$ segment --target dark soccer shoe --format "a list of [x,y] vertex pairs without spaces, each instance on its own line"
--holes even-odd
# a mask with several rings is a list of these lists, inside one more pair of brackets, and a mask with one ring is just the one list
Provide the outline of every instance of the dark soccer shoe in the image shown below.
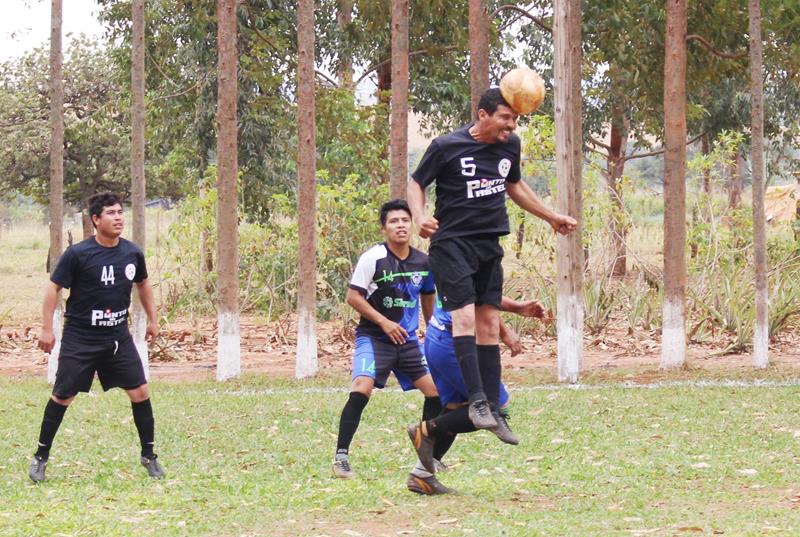
[[455,490],[445,486],[438,481],[433,475],[425,478],[419,477],[413,474],[409,474],[406,484],[409,491],[423,495],[434,495],[455,493]]
[[434,440],[423,433],[421,424],[407,426],[407,432],[412,443],[417,453],[419,459],[424,468],[431,473],[435,473],[435,467],[433,455],[434,444]]
[[470,420],[477,429],[492,429],[498,425],[496,420],[492,413],[491,408],[488,401],[484,399],[480,399],[470,403],[468,412]]
[[47,464],[47,459],[44,459],[38,456],[34,456],[29,468],[28,475],[31,480],[35,483],[41,482],[45,480],[45,475]]
[[498,412],[493,412],[493,416],[497,422],[497,426],[490,429],[489,430],[497,436],[502,441],[508,444],[515,445],[519,445],[519,439],[513,432],[508,425],[507,420],[509,417],[507,413],[503,411]]
[[149,476],[156,479],[160,479],[163,478],[165,474],[161,466],[156,457],[151,458],[145,457],[141,457],[140,462],[145,468]]

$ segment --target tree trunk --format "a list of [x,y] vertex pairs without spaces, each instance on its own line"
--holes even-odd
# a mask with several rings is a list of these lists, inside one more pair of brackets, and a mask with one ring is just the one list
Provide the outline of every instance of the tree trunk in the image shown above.
[[[145,199],[146,186],[144,170],[145,145],[144,104],[145,82],[144,74],[145,64],[145,17],[144,0],[132,0],[132,61],[131,74],[132,104],[131,108],[132,126],[131,160],[133,231],[132,240],[144,251],[146,246]],[[132,306],[132,336],[144,368],[146,378],[149,379],[149,370],[148,351],[146,339],[147,317],[136,292]]]
[[681,367],[685,362],[686,341],[685,324],[685,297],[686,275],[685,247],[686,235],[685,192],[686,154],[686,119],[687,11],[686,0],[666,0],[666,23],[664,101],[665,148],[664,159],[664,194],[665,204],[664,227],[664,290],[661,368]]
[[314,60],[315,56],[314,11],[314,0],[299,0],[297,6],[298,72],[298,150],[297,159],[299,195],[298,201],[299,256],[297,345],[295,374],[298,379],[313,376],[318,372],[317,338],[316,331],[316,242],[315,125],[315,99]]
[[468,10],[469,24],[470,68],[471,118],[477,118],[477,112],[479,99],[489,86],[489,19],[486,0],[469,0]]
[[217,227],[218,231],[217,250],[218,285],[218,327],[217,380],[221,381],[240,375],[240,339],[239,312],[237,190],[238,162],[237,102],[238,98],[237,67],[238,56],[237,47],[237,0],[217,0],[218,44],[218,109],[217,113],[218,131],[218,175],[217,179],[218,201]]
[[583,265],[581,199],[582,163],[578,157],[580,150],[575,148],[582,140],[580,81],[575,80],[581,60],[580,0],[554,0],[554,51],[556,154],[556,167],[558,186],[557,208],[560,213],[573,216],[579,223],[578,229],[568,236],[557,235],[557,270],[558,278],[557,301],[557,319],[558,381],[574,383],[578,381],[582,359],[583,317],[582,283]]
[[[52,0],[51,8],[50,55],[50,75],[49,86],[50,108],[50,191],[49,198],[50,240],[47,271],[51,273],[56,265],[63,249],[63,181],[64,167],[63,160],[64,138],[63,103],[64,99],[63,82],[62,29],[62,0]],[[53,320],[53,329],[56,341],[48,359],[48,382],[54,383],[60,349],[62,320],[63,314],[60,292]]]
[[751,162],[752,166],[753,230],[754,242],[756,318],[755,323],[753,349],[753,365],[758,368],[766,368],[768,364],[768,347],[769,337],[766,226],[764,201],[765,175],[764,142],[763,138],[764,106],[762,42],[760,0],[749,0],[749,15],[751,98],[751,127],[752,145]]
[[622,178],[624,169],[628,135],[627,123],[620,108],[615,105],[612,110],[610,141],[607,162],[607,181],[612,204],[611,232],[613,257],[611,272],[612,276],[620,278],[626,276],[626,244],[627,230],[624,211]]
[[[352,54],[349,47],[345,44],[340,51],[338,70],[339,87],[353,89],[353,69]],[[337,26],[339,31],[344,33],[352,21],[353,0],[337,0]]]
[[390,185],[391,198],[405,198],[408,178],[408,87],[409,83],[408,50],[408,0],[391,0],[391,35],[392,73],[390,155],[391,162]]
[[[703,172],[702,190],[706,195],[712,196],[713,186],[711,179],[711,168],[705,165]],[[704,157],[708,157],[710,153],[710,141],[709,134],[706,133],[701,136],[701,152]]]
[[742,190],[743,186],[744,163],[741,150],[737,149],[729,166],[728,199],[728,206],[730,210],[736,210],[741,203]]

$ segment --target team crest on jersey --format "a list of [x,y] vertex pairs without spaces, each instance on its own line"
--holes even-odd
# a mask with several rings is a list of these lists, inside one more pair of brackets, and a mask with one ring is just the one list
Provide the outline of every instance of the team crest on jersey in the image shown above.
[[136,266],[133,264],[128,264],[125,268],[125,276],[126,276],[128,280],[132,281],[134,278],[136,274]]
[[507,177],[510,171],[511,167],[511,160],[505,158],[499,161],[498,167],[498,171],[503,178]]
[[423,278],[422,274],[418,272],[414,272],[411,277],[411,281],[414,286],[420,286],[423,280]]
[[384,308],[392,308],[392,307],[394,303],[393,298],[388,296],[383,298],[383,304]]

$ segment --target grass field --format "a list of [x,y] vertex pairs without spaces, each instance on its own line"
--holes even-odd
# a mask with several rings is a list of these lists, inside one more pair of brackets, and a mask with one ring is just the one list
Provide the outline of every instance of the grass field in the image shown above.
[[797,412],[798,386],[748,387],[700,387],[677,385],[648,389],[608,385],[579,390],[522,386],[512,392],[512,426],[524,440],[518,448],[504,445],[485,431],[460,438],[445,459],[453,467],[439,478],[461,494],[442,497],[419,497],[406,491],[403,483],[414,457],[403,427],[419,415],[422,397],[390,390],[377,394],[367,408],[350,454],[358,478],[351,481],[337,481],[329,475],[338,415],[347,394],[329,380],[304,384],[253,378],[227,384],[153,383],[158,451],[169,477],[161,482],[149,480],[137,461],[137,440],[126,397],[117,391],[80,397],[67,414],[55,444],[46,482],[33,486],[25,475],[48,390],[42,381],[0,379],[3,401],[0,411],[0,535],[212,535],[216,536],[499,535],[725,535],[800,534],[800,469],[797,464],[800,418]]

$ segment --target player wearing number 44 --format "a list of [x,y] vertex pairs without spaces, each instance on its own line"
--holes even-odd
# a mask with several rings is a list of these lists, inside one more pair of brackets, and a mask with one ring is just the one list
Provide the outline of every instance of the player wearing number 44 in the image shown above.
[[164,473],[154,452],[154,418],[143,366],[128,329],[128,312],[133,284],[137,287],[141,303],[148,318],[146,337],[150,342],[159,332],[152,290],[148,278],[144,255],[138,246],[120,237],[123,230],[123,210],[119,199],[114,193],[104,192],[92,196],[89,201],[89,211],[96,234],[66,250],[59,260],[46,288],[43,309],[43,325],[38,347],[49,354],[54,348],[53,315],[61,288],[69,289],[55,385],[45,408],[37,449],[29,470],[29,478],[37,483],[43,481],[52,443],[66,411],[78,392],[89,392],[96,371],[104,391],[116,386],[125,389],[131,401],[133,417],[141,443],[141,462],[150,477],[161,478]]

